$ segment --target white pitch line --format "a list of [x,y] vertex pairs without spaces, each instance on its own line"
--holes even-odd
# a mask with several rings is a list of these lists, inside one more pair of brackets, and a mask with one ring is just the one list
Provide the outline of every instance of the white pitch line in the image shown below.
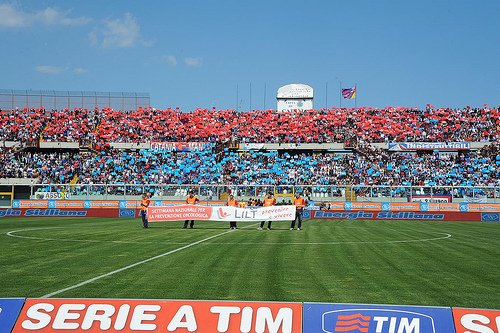
[[354,244],[376,244],[399,243],[404,243],[423,242],[440,240],[447,239],[452,237],[452,235],[447,233],[441,233],[447,236],[440,237],[423,239],[401,240],[372,241],[350,241],[328,242],[272,242],[211,242],[204,245],[228,245],[232,244],[253,245],[331,245]]
[[113,271],[90,279],[79,283],[69,287],[64,288],[42,296],[42,298],[48,298],[62,293],[70,290],[78,288],[101,279],[115,274],[132,268],[154,260],[161,258],[188,248],[207,241],[214,238],[222,236],[229,233],[234,232],[234,230],[229,230],[222,233],[211,236],[176,249],[167,252],[132,264]]
[[[349,241],[327,242],[212,242],[204,244],[206,245],[229,245],[233,244],[252,245],[330,245],[353,244],[377,244],[400,243],[406,243],[421,242],[441,240],[451,238],[453,235],[446,233],[440,233],[446,235],[443,237],[427,238],[421,239],[399,240],[369,241]],[[107,243],[132,244],[154,244],[159,242],[151,241],[127,241],[105,240],[89,240],[81,239],[59,238],[48,238],[28,236],[23,236],[14,234],[18,232],[62,228],[64,227],[49,227],[47,228],[33,228],[10,231],[6,233],[7,236],[25,239],[50,241],[69,242]],[[178,245],[191,244],[186,242],[165,242],[161,241],[161,244],[166,245]],[[250,226],[246,226],[242,228],[247,228]]]
[[[10,231],[5,234],[8,236],[22,239],[39,240],[47,241],[70,242],[74,242],[97,243],[107,243],[130,244],[150,244],[156,242],[127,241],[107,240],[93,240],[83,239],[61,238],[49,238],[43,237],[25,236],[17,235],[18,232],[31,231],[38,230],[57,229],[62,229],[65,227],[48,227],[46,228],[35,228],[16,230]],[[176,242],[178,243],[172,242],[168,243],[162,242],[162,244],[179,245],[190,244],[186,242]]]

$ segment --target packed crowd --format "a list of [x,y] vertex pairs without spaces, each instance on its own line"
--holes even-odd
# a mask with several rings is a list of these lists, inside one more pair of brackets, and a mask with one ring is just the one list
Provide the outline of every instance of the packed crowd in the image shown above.
[[93,110],[73,110],[51,111],[42,109],[6,111],[0,111],[0,141],[75,141],[85,144],[91,144],[101,147],[110,142],[137,142],[158,141],[179,142],[184,141],[223,142],[227,141],[267,143],[280,142],[304,143],[309,142],[345,142],[357,138],[370,142],[417,141],[427,142],[448,141],[489,141],[494,142],[500,140],[500,108],[473,108],[451,109],[447,108],[422,110],[402,107],[389,107],[381,109],[363,107],[351,109],[338,108],[302,111],[292,111],[278,112],[271,110],[240,112],[233,110],[197,109],[191,112],[183,112],[171,109],[161,110],[150,108],[127,112],[115,111],[111,109]]
[[129,151],[108,150],[90,154],[50,153],[21,153],[14,156],[6,150],[0,153],[0,178],[9,177],[38,178],[41,183],[68,183],[73,180],[86,184],[210,184],[273,185],[296,184],[345,185],[399,185],[408,186],[415,185],[438,186],[500,186],[500,144],[491,144],[482,150],[454,155],[433,153],[417,155],[409,153],[392,153],[362,145],[354,154],[314,153],[293,154],[288,152],[280,153],[273,151],[251,151],[241,154],[226,148],[219,151],[212,149],[188,152],[156,151],[151,150]]

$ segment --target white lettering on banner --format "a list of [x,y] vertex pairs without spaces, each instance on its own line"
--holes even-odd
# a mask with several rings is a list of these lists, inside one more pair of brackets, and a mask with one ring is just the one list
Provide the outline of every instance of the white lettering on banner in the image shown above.
[[195,142],[151,142],[151,150],[158,151],[197,151],[205,149],[211,146],[211,143]]
[[496,316],[496,332],[492,329],[484,325],[490,325],[490,319],[484,315],[478,314],[464,314],[460,320],[463,327],[467,329],[474,330],[472,331],[466,331],[462,333],[500,333],[500,316]]
[[388,150],[391,151],[421,150],[438,150],[443,151],[466,150],[470,149],[470,142],[397,142],[395,143],[388,143]]
[[[398,317],[388,317],[374,316],[373,320],[377,323],[375,332],[378,333],[386,332],[389,333],[420,333],[420,318],[413,318],[410,323],[408,318],[405,317],[401,318],[398,324]],[[388,322],[389,325],[384,325]],[[388,330],[384,330],[385,327]]]
[[99,329],[102,330],[110,330],[112,323],[111,317],[115,312],[115,307],[111,305],[107,304],[90,304],[84,317],[81,328],[84,330],[90,330],[95,322],[100,322]]
[[120,306],[116,319],[114,327],[115,330],[122,330],[125,328],[128,315],[130,311],[131,306],[128,304],[124,304]]
[[242,311],[241,321],[240,326],[240,332],[243,333],[248,333],[251,331],[253,314],[253,309],[250,307],[244,307]]
[[[88,306],[81,327],[84,331],[91,329],[94,322],[100,322],[100,330],[109,330],[112,325],[112,316],[115,312],[115,306],[107,304],[93,304]],[[80,319],[81,314],[73,311],[82,311],[86,309],[86,304],[62,304],[59,308],[54,318],[52,328],[56,330],[75,330],[79,328],[79,323],[70,321]],[[27,330],[39,330],[49,326],[52,317],[48,314],[54,310],[54,305],[46,303],[40,303],[32,306],[28,309],[26,314],[29,319],[24,321],[21,326]],[[156,315],[146,312],[157,312],[161,310],[161,305],[137,305],[134,310],[130,322],[130,330],[140,330],[151,331],[157,328],[155,324],[145,322],[156,320]],[[114,330],[122,330],[125,328],[130,309],[130,305],[124,303],[119,309],[115,322]]]
[[292,325],[293,313],[292,309],[288,308],[283,308],[279,309],[275,319],[273,321],[273,316],[270,308],[266,307],[262,307],[257,310],[256,319],[255,329],[256,333],[264,333],[266,330],[266,325],[268,328],[270,333],[278,333],[280,327],[282,327],[281,332],[284,333],[292,333]]
[[133,330],[148,330],[152,331],[156,329],[156,324],[146,324],[142,322],[146,321],[153,321],[156,319],[156,315],[146,313],[147,311],[152,312],[157,312],[161,310],[161,306],[157,305],[137,305],[133,313],[132,319],[130,323],[130,328]]
[[[51,320],[51,315],[47,314],[54,310],[54,305],[46,303],[40,303],[32,306],[27,310],[27,317],[36,321],[26,320],[22,322],[22,328],[29,330],[38,330],[44,328],[49,325]],[[40,311],[48,312],[48,313],[44,313]]]
[[219,317],[217,327],[218,332],[227,332],[227,331],[229,327],[230,318],[231,314],[236,314],[240,313],[240,309],[239,307],[231,306],[215,306],[211,307],[210,312],[215,314],[219,314]]
[[58,330],[66,330],[77,329],[79,326],[79,324],[74,322],[66,322],[69,320],[76,320],[80,318],[80,314],[72,312],[70,311],[80,311],[85,309],[85,304],[64,304],[60,306],[60,307],[55,317],[52,327]]
[[[20,324],[21,328],[14,332],[39,331],[74,331],[78,332],[89,331],[138,331],[193,332],[214,332],[225,333],[231,331],[238,331],[242,333],[292,333],[300,323],[294,323],[294,312],[293,307],[251,306],[226,305],[216,304],[207,308],[201,313],[196,304],[183,304],[178,307],[175,313],[171,312],[166,316],[167,307],[163,307],[159,304],[137,304],[137,300],[121,304],[106,303],[101,300],[96,303],[90,303],[86,300],[78,300],[77,303],[63,303],[59,305],[44,302],[30,305],[25,311],[25,316]],[[210,315],[210,323],[206,323]],[[407,333],[419,333],[417,332],[403,332]]]
[[[188,305],[182,305],[179,309],[167,327],[167,330],[173,332],[180,328],[186,328],[190,332],[195,332],[197,329],[197,325],[195,315],[192,307]],[[185,320],[182,319],[185,318]]]

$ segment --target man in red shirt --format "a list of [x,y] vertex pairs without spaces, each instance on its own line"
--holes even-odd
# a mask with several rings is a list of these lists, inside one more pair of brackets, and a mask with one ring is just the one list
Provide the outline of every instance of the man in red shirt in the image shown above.
[[[237,207],[239,203],[238,202],[234,197],[234,195],[232,194],[230,194],[228,199],[226,203],[226,207],[227,206]],[[235,221],[230,221],[230,229],[237,229],[237,225]]]
[[294,200],[293,198],[293,203],[296,207],[296,211],[295,218],[292,222],[291,225],[290,230],[294,230],[295,224],[297,220],[298,222],[298,226],[297,230],[301,230],[302,222],[303,210],[304,208],[307,204],[307,200],[303,197],[301,196],[299,192],[296,192]]
[[[264,207],[267,207],[276,205],[276,200],[274,197],[272,192],[269,192],[267,197],[264,199],[263,204]],[[266,221],[262,221],[258,230],[263,230],[263,229],[265,222]],[[268,225],[267,230],[271,230],[271,228],[272,220],[268,221]]]
[[[199,199],[194,195],[194,191],[190,191],[189,195],[186,200],[186,204],[191,205],[195,205],[199,203]],[[194,226],[194,220],[185,220],[183,228],[186,229],[189,223],[189,226],[192,230]]]

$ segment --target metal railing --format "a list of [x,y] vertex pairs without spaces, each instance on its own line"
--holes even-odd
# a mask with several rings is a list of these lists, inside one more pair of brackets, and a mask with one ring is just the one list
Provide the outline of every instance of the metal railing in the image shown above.
[[107,107],[116,110],[125,111],[136,110],[140,107],[146,108],[150,107],[150,96],[146,93],[108,92],[68,91],[38,90],[6,90],[0,90],[0,110],[11,110],[27,108],[29,109],[33,108],[37,109],[42,107],[48,110],[58,110],[66,108],[71,109],[77,108],[90,109]]
[[[243,199],[264,197],[267,193],[271,192],[278,197],[278,201],[283,200],[289,200],[294,193],[298,191],[313,201],[318,201],[397,202],[419,201],[440,202],[500,203],[500,187],[442,186],[379,186],[357,185],[218,185],[192,184],[182,185],[170,184],[31,184],[29,188],[29,199],[52,199],[97,200],[137,199],[145,192],[151,193],[152,198],[176,200],[185,198],[189,191],[193,191],[203,200],[223,200],[228,193],[234,193],[238,198]],[[26,185],[13,185],[15,194],[17,186],[22,186],[26,189]]]

